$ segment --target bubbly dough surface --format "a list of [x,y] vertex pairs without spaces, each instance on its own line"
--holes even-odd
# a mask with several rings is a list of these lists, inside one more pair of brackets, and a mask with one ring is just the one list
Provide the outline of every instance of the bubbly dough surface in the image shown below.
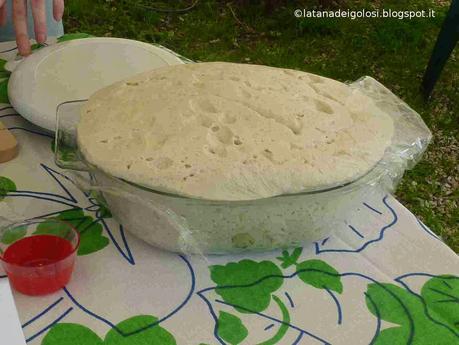
[[216,200],[247,200],[331,186],[350,181],[368,172],[382,157],[391,140],[394,131],[392,119],[376,107],[370,98],[340,82],[300,71],[263,66],[217,62],[170,66],[146,72],[105,88],[95,93],[83,107],[78,128],[78,140],[80,148],[87,161],[111,175],[158,190],[194,197]]

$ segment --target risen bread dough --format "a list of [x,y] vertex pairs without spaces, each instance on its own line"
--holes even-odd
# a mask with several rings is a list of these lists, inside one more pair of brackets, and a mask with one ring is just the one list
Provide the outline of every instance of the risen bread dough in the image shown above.
[[153,70],[114,84],[95,93],[83,107],[78,128],[78,142],[85,159],[100,169],[114,176],[158,190],[189,196],[215,200],[247,200],[337,185],[350,181],[368,172],[382,157],[393,136],[393,121],[388,115],[380,111],[368,97],[340,82],[299,71],[262,66],[216,62],[178,65]]

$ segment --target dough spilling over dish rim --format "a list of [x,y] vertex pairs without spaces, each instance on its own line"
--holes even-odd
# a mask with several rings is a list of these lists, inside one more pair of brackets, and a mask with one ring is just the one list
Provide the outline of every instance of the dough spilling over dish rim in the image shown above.
[[300,71],[255,65],[213,62],[170,66],[146,72],[105,88],[93,94],[83,108],[77,130],[80,150],[89,163],[111,175],[155,190],[184,196],[214,200],[249,200],[330,187],[350,182],[367,173],[383,156],[386,149],[390,145],[394,130],[393,122],[389,115],[379,110],[370,98],[340,82]]

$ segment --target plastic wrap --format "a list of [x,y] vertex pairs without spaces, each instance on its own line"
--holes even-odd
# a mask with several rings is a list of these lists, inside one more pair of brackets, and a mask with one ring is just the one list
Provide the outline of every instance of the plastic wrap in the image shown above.
[[153,245],[176,252],[206,254],[220,254],[247,251],[256,251],[295,246],[322,239],[345,223],[350,213],[365,200],[378,198],[393,191],[405,171],[411,168],[419,161],[431,138],[431,133],[418,114],[381,84],[370,77],[364,77],[348,85],[353,89],[357,90],[372,98],[380,109],[394,120],[395,131],[391,144],[380,161],[366,174],[348,183],[319,190],[313,189],[298,193],[245,201],[218,201],[190,198],[153,190],[107,174],[87,163],[78,149],[76,138],[76,127],[79,117],[79,111],[83,101],[67,102],[58,107],[58,125],[56,139],[56,162],[60,167],[76,171],[74,176],[82,189],[98,191],[114,216],[130,232]]

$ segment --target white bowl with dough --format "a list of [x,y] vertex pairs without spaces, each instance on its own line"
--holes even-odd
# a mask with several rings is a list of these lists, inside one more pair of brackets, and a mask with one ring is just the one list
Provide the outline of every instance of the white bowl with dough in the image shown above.
[[155,246],[178,252],[214,254],[295,246],[322,239],[346,220],[349,213],[370,194],[391,190],[405,170],[419,158],[430,139],[430,133],[418,115],[375,80],[367,78],[349,85],[299,71],[223,63],[210,63],[168,67],[145,73],[115,84],[96,93],[87,102],[66,104],[59,109],[56,160],[61,167],[90,171],[91,181],[86,187],[101,191],[114,216],[132,233]]

